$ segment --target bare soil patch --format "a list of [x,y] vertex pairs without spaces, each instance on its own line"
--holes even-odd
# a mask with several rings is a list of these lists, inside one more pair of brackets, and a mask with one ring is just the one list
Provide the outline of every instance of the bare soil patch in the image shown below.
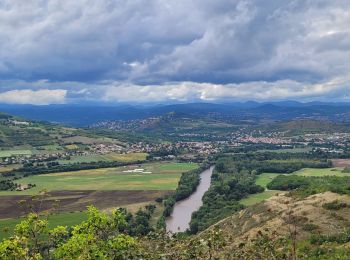
[[350,167],[350,159],[332,159],[333,166],[336,167]]
[[93,205],[101,209],[107,209],[107,208],[124,206],[130,204],[149,202],[153,202],[157,198],[169,194],[174,191],[146,190],[131,190],[99,191],[87,190],[85,191],[55,191],[47,193],[45,196],[41,197],[37,200],[33,200],[32,196],[26,195],[1,196],[0,205],[0,219],[13,218],[25,215],[33,208],[36,211],[42,212],[44,211],[51,210],[59,200],[57,212],[66,212],[81,211],[85,210],[88,205]]

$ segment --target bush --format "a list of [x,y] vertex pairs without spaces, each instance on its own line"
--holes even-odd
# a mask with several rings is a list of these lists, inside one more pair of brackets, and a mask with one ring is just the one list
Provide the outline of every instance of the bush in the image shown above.
[[323,204],[322,207],[328,210],[339,210],[339,209],[348,207],[349,205],[343,202],[338,202],[340,201],[336,200],[328,203]]

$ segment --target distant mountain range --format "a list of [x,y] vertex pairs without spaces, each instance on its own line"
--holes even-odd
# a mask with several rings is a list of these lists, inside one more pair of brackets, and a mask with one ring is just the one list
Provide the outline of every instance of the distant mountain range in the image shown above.
[[112,106],[94,105],[53,105],[43,106],[21,105],[0,105],[0,111],[34,120],[39,120],[75,126],[87,126],[101,121],[114,120],[126,120],[141,119],[163,115],[172,112],[195,116],[206,116],[230,121],[241,120],[275,120],[279,121],[295,119],[317,119],[341,122],[350,122],[350,103],[335,103],[319,102],[301,103],[294,101],[290,101],[261,103],[250,101],[251,102],[238,103],[217,104],[211,103],[193,103],[162,105],[124,105],[126,104]]

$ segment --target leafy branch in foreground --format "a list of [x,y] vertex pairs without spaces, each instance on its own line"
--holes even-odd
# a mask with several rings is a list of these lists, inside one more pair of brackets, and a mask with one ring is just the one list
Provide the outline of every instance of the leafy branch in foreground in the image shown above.
[[41,218],[37,213],[30,213],[27,218],[18,224],[15,229],[14,234],[10,239],[7,239],[0,243],[0,259],[98,259],[124,259],[129,258],[138,252],[137,247],[136,239],[124,233],[120,232],[126,225],[125,217],[122,210],[116,210],[110,215],[101,212],[91,205],[88,209],[88,219],[80,224],[75,226],[70,230],[64,226],[59,226],[51,230],[48,229],[48,221]]

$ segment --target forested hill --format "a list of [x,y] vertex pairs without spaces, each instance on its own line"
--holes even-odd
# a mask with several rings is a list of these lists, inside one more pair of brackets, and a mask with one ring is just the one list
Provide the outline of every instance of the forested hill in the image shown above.
[[[41,121],[33,121],[14,116],[4,113],[0,113],[0,147],[3,151],[5,149],[7,150],[26,151],[31,154],[30,150],[34,149],[41,150],[48,150],[52,151],[66,149],[65,146],[74,143],[91,143],[96,141],[96,138],[104,138],[91,131],[49,123]],[[116,142],[116,140],[108,140],[105,138],[104,142]]]
[[265,120],[278,120],[310,119],[336,121],[339,122],[350,122],[350,103],[307,103],[287,102],[280,102],[260,103],[254,102],[218,104],[206,103],[192,103],[165,105],[151,104],[144,105],[136,104],[122,104],[110,106],[102,105],[72,105],[68,104],[64,105],[33,106],[29,105],[1,105],[0,110],[15,115],[35,120],[41,120],[75,126],[86,126],[94,124],[98,122],[109,120],[129,120],[142,119],[161,116],[171,112],[182,113],[193,116],[205,117],[209,116],[222,119],[229,121],[246,120],[246,119],[258,121]]

